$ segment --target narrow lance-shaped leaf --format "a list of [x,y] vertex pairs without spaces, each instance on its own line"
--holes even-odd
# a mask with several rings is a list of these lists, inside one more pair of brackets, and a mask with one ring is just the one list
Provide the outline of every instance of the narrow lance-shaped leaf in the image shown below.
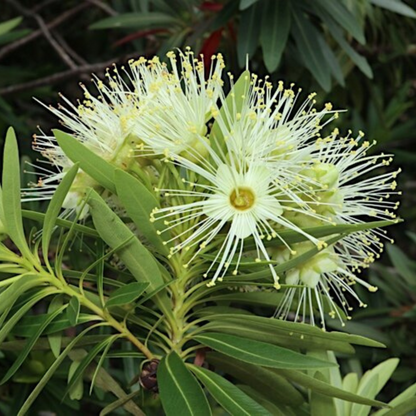
[[114,193],[116,192],[114,180],[115,167],[98,156],[92,151],[85,146],[74,137],[59,130],[53,130],[54,134],[59,145],[69,159],[70,159],[75,163],[79,162],[79,167],[106,189]]
[[22,276],[6,289],[0,293],[0,314],[4,312],[7,308],[11,307],[20,296],[27,291],[35,287],[43,285],[45,283],[45,279],[39,278],[39,276],[33,274],[30,274]]
[[65,199],[65,198],[69,191],[78,171],[78,162],[67,172],[55,192],[50,202],[44,219],[42,235],[42,249],[45,262],[50,268],[48,256],[50,240],[58,217]]
[[24,232],[21,209],[20,178],[20,168],[18,146],[16,136],[13,129],[9,128],[7,132],[4,150],[3,169],[3,185],[2,200],[4,221],[7,233],[11,239],[18,248],[24,257],[36,264],[37,260],[31,251],[27,243]]
[[[113,402],[108,405],[100,412],[100,416],[105,416],[111,414],[116,410],[131,400],[135,397],[142,393],[141,390],[137,390]],[[136,414],[139,416],[144,416],[146,415],[142,412]]]
[[158,367],[157,376],[160,393],[160,397],[165,412],[167,416],[207,416],[211,415],[211,411],[205,395],[198,382],[187,368],[176,352],[173,351],[162,359]]
[[244,10],[241,14],[237,43],[237,53],[239,66],[244,68],[247,58],[252,59],[257,47],[259,41],[260,27],[259,23],[261,4],[256,2],[253,6]]
[[[337,413],[335,406],[334,398],[326,395],[322,395],[322,394],[316,391],[312,390],[310,396],[310,400],[311,416],[332,415],[336,415]],[[315,379],[325,382],[325,378],[321,372],[316,372],[314,376]]]
[[416,18],[416,11],[412,8],[400,0],[370,0],[370,2],[376,6],[386,9],[405,16],[413,18]]
[[329,31],[336,41],[350,58],[365,75],[369,78],[373,78],[373,74],[372,70],[365,57],[360,55],[352,48],[344,37],[342,31],[333,19],[328,15],[323,14],[322,17]]
[[128,214],[140,231],[145,237],[161,254],[168,255],[169,251],[160,236],[157,232],[163,230],[163,225],[162,221],[150,222],[150,216],[154,208],[158,207],[158,203],[154,195],[140,182],[128,173],[121,170],[116,170],[115,179],[117,193]]
[[294,10],[292,14],[295,24],[292,33],[295,39],[295,41],[306,67],[312,74],[325,91],[329,91],[331,87],[331,80],[330,71],[326,64],[325,59],[319,47],[318,39],[322,36],[307,18],[306,18],[300,10]]
[[[12,332],[14,336],[25,337],[31,337],[33,334],[41,324],[44,317],[50,314],[44,314],[32,316],[30,315],[26,316],[20,321],[18,326],[14,328]],[[53,334],[60,331],[70,328],[73,326],[68,319],[67,314],[61,314],[63,315],[57,318],[45,329],[44,334]],[[96,321],[100,321],[103,319],[97,315],[88,314],[80,313],[78,319],[77,323],[78,325],[86,323],[90,323]]]
[[73,296],[75,297],[72,297],[69,303],[67,310],[67,317],[69,322],[72,326],[76,326],[77,325],[80,312],[80,302],[78,298],[78,297]]
[[364,31],[360,24],[359,19],[356,18],[342,2],[334,2],[330,0],[316,0],[314,5],[315,7],[319,6],[318,11],[319,9],[320,13],[328,14],[342,27],[357,40],[360,44],[365,44],[365,40]]
[[292,381],[307,388],[312,389],[325,395],[335,397],[344,400],[366,405],[373,406],[384,407],[387,405],[384,403],[376,400],[372,400],[343,390],[333,386],[332,385],[316,379],[301,372],[292,370],[283,370],[279,369],[274,371]]
[[[48,334],[47,338],[52,352],[56,359],[58,357],[61,351],[62,341],[62,331],[58,331],[52,334]],[[63,298],[64,298],[63,294],[59,294],[52,299],[48,307],[48,314],[45,319],[49,316],[53,314],[63,306]],[[44,332],[46,328],[42,331]]]
[[91,25],[90,29],[124,28],[145,29],[152,27],[170,27],[173,25],[177,25],[181,24],[180,20],[166,14],[157,12],[152,12],[150,13],[126,13],[101,20]]
[[266,67],[269,72],[274,72],[277,68],[279,64],[287,42],[290,30],[291,20],[290,8],[286,0],[267,0],[269,1],[262,6],[262,21],[261,26],[260,41],[263,52],[263,57]]
[[204,326],[205,331],[210,332],[219,332],[265,342],[294,350],[299,349],[309,349],[325,351],[329,350],[336,351],[352,355],[355,351],[351,345],[345,342],[337,341],[315,337],[296,334],[291,334],[286,332],[273,330],[265,326],[257,326],[251,322],[246,323],[243,317],[240,322],[234,321],[217,321],[209,323]]
[[11,31],[12,30],[21,23],[22,19],[22,17],[16,17],[16,18],[8,20],[4,22],[0,23],[0,36]]
[[[291,322],[273,318],[268,318],[250,315],[244,317],[244,323],[255,327],[268,329],[273,332],[284,332],[288,334],[309,336],[323,339],[344,342],[359,345],[382,348],[386,346],[378,342],[361,336],[339,332],[325,332],[314,326],[307,324]],[[236,314],[218,314],[214,315],[208,316],[205,318],[210,321],[237,323],[242,321],[241,315]]]
[[[247,102],[251,79],[250,72],[246,69],[240,76],[233,86],[226,98],[225,103],[219,110],[220,114],[219,117],[224,121],[226,128],[230,128],[232,120],[228,120],[226,109],[229,109],[229,113],[232,114],[240,113],[246,100]],[[216,151],[221,153],[225,146],[223,133],[217,120],[215,120],[212,126],[210,137],[212,146]]]
[[217,402],[232,416],[249,416],[253,415],[264,416],[270,416],[269,412],[248,396],[241,390],[223,377],[209,370],[193,365],[188,365],[191,370],[204,385]]
[[304,398],[300,392],[288,381],[283,377],[277,374],[270,369],[247,363],[241,361],[217,352],[210,352],[205,358],[210,364],[214,365],[217,371],[221,371],[231,375],[245,384],[263,393],[266,398],[275,404],[286,404],[294,407],[298,407],[304,402]]
[[[92,228],[84,225],[78,224],[74,224],[73,221],[65,220],[61,218],[56,218],[56,225],[69,229],[72,228],[76,231],[92,237],[97,237],[100,235]],[[45,214],[43,213],[27,210],[22,210],[22,216],[25,218],[30,219],[39,223],[43,225],[45,218]]]
[[259,1],[260,0],[240,0],[240,4],[239,6],[240,10],[244,10],[251,6],[255,3]]
[[[107,205],[104,201],[95,191],[91,190],[91,195],[88,201],[90,206],[94,224],[101,237],[112,248],[117,247],[123,244],[131,238],[133,234],[125,224],[121,220]],[[129,243],[120,250],[118,254],[134,276],[140,282],[150,282],[148,290],[153,290],[164,284],[162,277],[157,265],[156,261],[150,253],[137,238],[132,238]]]
[[27,413],[31,406],[47,383],[48,383],[51,378],[60,365],[72,349],[84,336],[85,334],[99,326],[103,326],[108,324],[101,323],[89,327],[84,330],[73,339],[64,350],[60,355],[49,368],[38,383],[24,403],[19,412],[17,416],[23,416]]
[[0,329],[0,344],[2,343],[13,328],[28,311],[38,302],[48,296],[57,292],[56,288],[45,288],[36,293],[35,295],[28,299],[22,307],[16,312],[7,321]]
[[43,322],[38,328],[36,332],[26,343],[24,348],[19,355],[13,364],[9,369],[0,382],[0,386],[6,382],[13,376],[23,363],[31,351],[37,341],[42,334],[45,328],[65,309],[67,305],[64,305],[53,313],[47,316],[46,317]]
[[109,344],[113,342],[113,340],[118,338],[120,334],[115,334],[117,335],[110,336],[105,339],[101,342],[95,345],[86,355],[82,360],[79,360],[79,364],[76,368],[69,382],[66,390],[65,395],[69,393],[74,386],[75,386],[82,376],[88,366],[101,351]]
[[336,366],[336,364],[313,358],[304,355],[272,344],[267,343],[232,335],[211,332],[195,336],[194,339],[202,344],[222,353],[238,359],[242,361],[267,367],[290,369],[302,369],[323,368]]
[[172,317],[171,303],[168,298],[165,290],[157,291],[165,284],[156,260],[134,235],[131,231],[110,208],[106,205],[104,201],[93,189],[89,201],[94,224],[101,237],[111,248],[116,248],[130,239],[132,240],[117,253],[138,282],[150,282],[146,291],[149,293],[155,291],[154,300],[167,317]]
[[150,284],[147,282],[138,282],[134,283],[130,283],[114,291],[111,295],[107,301],[105,305],[107,308],[112,306],[116,306],[128,304],[134,301],[143,294],[146,289]]

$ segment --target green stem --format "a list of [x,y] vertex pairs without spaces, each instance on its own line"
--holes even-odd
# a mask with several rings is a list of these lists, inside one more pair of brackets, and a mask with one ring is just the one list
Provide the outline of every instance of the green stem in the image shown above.
[[60,281],[57,277],[43,270],[39,273],[33,265],[31,265],[31,271],[40,275],[44,280],[53,285],[62,292],[71,297],[77,297],[81,305],[82,305],[90,310],[105,321],[116,330],[130,341],[134,345],[149,359],[153,359],[154,357],[153,353],[139,340],[130,332],[126,325],[122,324],[113,317],[111,315],[108,311],[102,309],[80,293],[73,289],[65,282]]

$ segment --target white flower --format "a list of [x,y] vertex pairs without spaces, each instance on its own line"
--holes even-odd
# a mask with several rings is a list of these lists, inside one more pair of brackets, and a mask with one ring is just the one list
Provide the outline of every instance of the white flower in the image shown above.
[[[275,237],[275,233],[270,225],[270,221],[281,222],[281,215],[283,210],[279,201],[279,189],[273,185],[273,177],[267,168],[253,165],[243,172],[239,172],[235,167],[225,164],[220,164],[216,170],[205,170],[184,158],[179,161],[187,170],[196,172],[207,184],[193,184],[195,190],[184,191],[178,190],[165,190],[173,197],[192,197],[195,201],[179,205],[174,205],[155,211],[155,220],[164,219],[171,229],[185,223],[183,232],[176,235],[172,240],[182,239],[171,251],[171,255],[183,249],[190,250],[193,246],[197,247],[191,259],[186,263],[187,267],[199,252],[210,244],[228,226],[221,244],[217,249],[215,259],[204,276],[207,277],[212,268],[216,267],[211,281],[213,285],[217,279],[222,280],[235,256],[237,256],[236,264],[232,274],[237,274],[238,268],[244,248],[244,240],[251,235],[255,240],[258,262],[262,258],[270,260],[263,242],[265,236]],[[271,266],[271,271],[277,288],[279,279]]]
[[194,146],[199,154],[206,154],[205,146],[200,142],[206,140],[207,128],[206,124],[211,117],[210,109],[215,105],[222,90],[223,83],[221,76],[224,63],[221,54],[212,56],[212,65],[207,77],[202,59],[196,59],[192,51],[188,49],[184,52],[179,51],[179,63],[176,55],[172,52],[167,53],[171,66],[171,70],[156,58],[150,61],[143,59],[130,63],[133,88],[141,102],[145,96],[146,105],[145,110],[140,116],[140,122],[135,124],[134,133],[143,143],[138,148],[138,156],[162,155],[166,153],[175,154],[187,154],[188,158],[192,158]]
[[[351,319],[349,314],[352,309],[349,299],[356,300],[361,308],[366,306],[351,287],[357,282],[372,292],[376,292],[377,288],[364,281],[351,272],[355,262],[351,262],[350,256],[341,254],[336,246],[326,248],[296,267],[286,272],[285,284],[295,286],[286,289],[285,295],[276,312],[276,317],[283,319],[290,317],[295,321],[305,322],[308,316],[311,324],[315,326],[315,312],[319,313],[321,326],[325,329],[325,315],[328,314],[332,318],[338,318],[342,325],[344,325],[344,319]],[[302,254],[314,248],[311,243],[306,242],[294,245],[297,255]],[[287,262],[292,256],[288,249],[275,251],[272,258],[278,260],[284,258]]]
[[[364,135],[361,131],[357,138],[351,138],[350,133],[344,138],[339,138],[337,128],[333,133],[324,139],[317,139],[315,151],[311,153],[311,164],[303,173],[319,185],[315,191],[317,199],[307,202],[321,215],[334,224],[359,224],[373,220],[395,220],[396,216],[393,211],[398,208],[399,202],[390,201],[390,197],[401,193],[396,190],[396,178],[401,169],[374,175],[373,170],[387,167],[393,159],[388,155],[367,155],[368,149],[375,145],[362,140]],[[386,231],[379,229],[372,229],[349,234],[332,247],[325,250],[286,274],[286,284],[300,285],[304,288],[291,288],[287,290],[286,295],[277,312],[277,316],[284,318],[288,317],[292,303],[297,303],[294,318],[305,320],[305,315],[309,315],[311,321],[314,325],[313,310],[318,309],[323,327],[325,327],[324,310],[329,308],[328,315],[343,320],[336,307],[341,307],[347,316],[351,308],[344,293],[348,293],[350,298],[357,300],[360,306],[365,306],[351,287],[357,283],[373,292],[378,289],[356,275],[366,268],[379,257],[383,247],[382,238],[386,238]],[[294,215],[287,215],[295,224],[306,226],[312,220],[301,213]],[[303,194],[303,199],[308,200],[308,196]],[[290,258],[290,253],[286,252],[286,257]],[[314,225],[325,225],[319,222]]]
[[[205,80],[203,63],[193,58],[191,51],[184,53],[180,52],[180,72],[174,53],[168,53],[172,66],[171,70],[156,57],[150,60],[143,58],[130,61],[128,71],[123,66],[121,74],[115,66],[112,72],[107,70],[108,85],[95,77],[94,82],[99,95],[95,96],[82,84],[85,99],[77,107],[61,94],[65,106],[49,107],[50,111],[58,117],[61,123],[76,139],[105,160],[123,169],[129,169],[132,164],[138,162],[134,157],[133,150],[138,148],[138,156],[142,157],[163,154],[167,149],[180,152],[186,148],[196,146],[200,153],[205,148],[200,146],[198,140],[206,134],[207,115],[222,88],[221,71],[224,64],[219,54],[207,80]],[[52,167],[36,166],[41,178],[35,186],[24,190],[24,201],[50,199],[60,181],[72,164],[59,147],[55,138],[42,132],[35,136],[33,148],[44,156],[47,160],[42,162]],[[85,189],[89,186],[98,187],[97,183],[80,171],[63,206],[69,210],[80,209],[83,203]]]

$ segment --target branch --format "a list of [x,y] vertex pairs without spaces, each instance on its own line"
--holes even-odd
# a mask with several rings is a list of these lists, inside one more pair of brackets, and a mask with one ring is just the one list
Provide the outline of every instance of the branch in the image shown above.
[[58,32],[53,33],[57,41],[60,45],[68,54],[75,61],[79,64],[82,65],[87,65],[88,63],[87,61],[78,54],[70,47],[66,41]]
[[25,16],[34,18],[37,22],[43,35],[65,63],[70,69],[75,69],[77,66],[71,58],[66,52],[53,37],[47,26],[41,16],[24,7],[16,0],[5,0],[9,3]]
[[[20,39],[0,49],[0,59],[1,59],[16,49],[32,41],[37,38],[43,34],[42,30],[39,29]],[[50,30],[61,24],[68,19],[82,10],[90,6],[91,5],[87,3],[83,3],[65,12],[59,16],[54,20],[47,24],[46,25],[46,29]]]
[[112,16],[116,16],[118,13],[108,5],[104,3],[100,0],[85,0],[90,4],[102,9],[104,11],[109,15]]
[[[98,71],[110,66],[114,63],[114,58],[113,60],[94,64],[90,64],[81,66],[54,74],[49,76],[24,83],[20,84],[14,85],[0,89],[0,96],[4,96],[36,88],[42,87],[42,86],[55,84],[66,79],[71,78],[75,76],[79,76],[80,74],[91,73]],[[136,54],[130,55],[115,60],[118,62],[128,60]]]

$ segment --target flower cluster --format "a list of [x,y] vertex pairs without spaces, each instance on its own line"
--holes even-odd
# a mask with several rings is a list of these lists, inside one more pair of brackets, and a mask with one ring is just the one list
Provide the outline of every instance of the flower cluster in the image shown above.
[[[178,259],[186,269],[207,279],[210,286],[227,278],[233,281],[246,272],[246,268],[267,269],[277,290],[284,284],[285,293],[276,314],[280,318],[308,319],[314,324],[314,312],[318,311],[323,322],[325,313],[343,320],[350,310],[349,301],[354,298],[363,305],[351,287],[357,282],[372,291],[377,289],[356,275],[377,258],[383,246],[384,230],[375,229],[351,233],[330,246],[330,236],[320,238],[310,231],[315,227],[366,223],[372,219],[393,220],[398,203],[388,199],[397,193],[395,179],[398,173],[386,170],[391,161],[391,155],[374,155],[370,150],[375,143],[365,141],[361,132],[354,138],[350,132],[343,138],[336,129],[326,136],[324,127],[339,116],[330,103],[316,109],[315,93],[300,102],[301,90],[280,82],[275,88],[268,79],[262,80],[247,71],[235,82],[231,74],[223,75],[224,63],[221,55],[213,56],[211,68],[205,68],[202,59],[197,59],[190,50],[167,53],[169,65],[157,59],[130,61],[128,67],[107,72],[108,83],[93,79],[98,92],[96,98],[83,86],[85,100],[76,107],[63,97],[66,105],[50,109],[77,139],[105,160],[129,172],[146,174],[162,206],[153,210],[150,221],[164,224],[159,233],[170,250],[169,259]],[[49,199],[59,181],[71,165],[54,138],[43,133],[36,136],[34,146],[58,172],[43,168],[45,173],[35,188],[27,190],[26,199]],[[96,182],[80,171],[64,204],[67,216],[81,207],[87,186],[101,189]],[[280,275],[275,271],[278,266],[316,248],[317,254]],[[225,80],[232,88],[227,96],[224,91]],[[298,236],[294,244],[285,235]],[[383,173],[374,174],[375,168]]]

